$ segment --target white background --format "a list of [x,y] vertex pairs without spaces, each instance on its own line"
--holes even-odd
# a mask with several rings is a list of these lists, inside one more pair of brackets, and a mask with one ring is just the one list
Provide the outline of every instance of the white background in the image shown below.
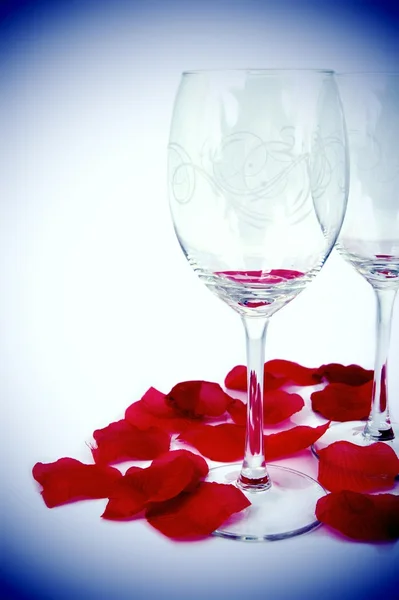
[[[24,582],[34,598],[182,598],[251,597],[295,598],[374,597],[398,582],[398,545],[372,545],[347,542],[321,528],[308,536],[270,544],[245,544],[216,539],[190,545],[173,543],[142,523],[113,523],[100,521],[104,500],[47,510],[30,475],[33,464],[70,456],[89,462],[90,454],[85,444],[93,430],[123,416],[124,409],[152,385],[165,392],[182,379],[206,379],[222,383],[229,368],[245,361],[243,332],[239,317],[203,287],[184,260],[170,224],[166,188],[166,150],[172,106],[181,71],[191,68],[260,67],[393,68],[397,63],[398,43],[387,23],[360,9],[343,12],[340,4],[245,2],[119,2],[73,2],[69,8],[40,5],[12,27],[1,61],[1,314],[1,438],[5,566],[8,576]],[[334,253],[319,277],[302,295],[273,318],[269,331],[267,357],[287,358],[312,366],[332,361],[372,368],[375,342],[375,304],[372,289]],[[392,413],[399,420],[399,306],[396,302],[392,334],[390,382]],[[284,462],[316,474],[315,462],[302,457]]]

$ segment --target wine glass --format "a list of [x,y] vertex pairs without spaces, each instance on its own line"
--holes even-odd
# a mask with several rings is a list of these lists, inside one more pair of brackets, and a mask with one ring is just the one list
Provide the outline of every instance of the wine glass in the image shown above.
[[360,445],[366,445],[381,440],[392,446],[399,456],[399,441],[389,415],[387,375],[388,355],[393,309],[399,282],[399,73],[341,73],[337,78],[346,117],[351,168],[348,207],[337,246],[339,252],[370,284],[375,292],[377,303],[377,340],[370,415],[367,422],[346,422],[332,426],[328,431],[314,446],[315,452],[336,441],[345,440]]
[[347,201],[348,171],[345,124],[334,72],[327,70],[256,70],[196,71],[183,73],[174,106],[168,150],[168,178],[170,205],[176,235],[188,262],[206,286],[241,316],[246,336],[248,379],[247,428],[243,464],[217,467],[210,472],[209,480],[237,485],[249,498],[251,506],[225,523],[215,533],[224,537],[257,540],[286,538],[308,531],[318,525],[315,515],[315,503],[325,492],[315,480],[295,470],[265,463],[263,423],[263,370],[266,332],[270,317],[296,297],[317,275],[333,248],[343,221]]

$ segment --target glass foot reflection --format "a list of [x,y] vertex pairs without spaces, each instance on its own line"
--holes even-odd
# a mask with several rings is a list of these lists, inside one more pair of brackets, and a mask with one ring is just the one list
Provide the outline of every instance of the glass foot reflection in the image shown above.
[[[273,484],[268,490],[259,492],[243,492],[251,502],[251,506],[227,520],[214,534],[226,538],[250,541],[270,541],[284,539],[305,533],[312,530],[320,525],[315,515],[315,507],[318,499],[326,494],[324,488],[312,478],[300,472],[288,468],[275,465],[268,465],[268,470]],[[211,469],[207,481],[222,483],[236,483],[242,465],[238,463]]]

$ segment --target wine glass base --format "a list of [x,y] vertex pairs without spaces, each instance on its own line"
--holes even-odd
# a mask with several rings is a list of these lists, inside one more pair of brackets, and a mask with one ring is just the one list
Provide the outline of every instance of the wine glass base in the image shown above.
[[[268,471],[273,484],[267,491],[255,492],[242,491],[251,502],[251,506],[232,516],[215,531],[214,535],[231,539],[250,541],[270,541],[279,540],[295,536],[311,531],[320,525],[315,515],[315,506],[318,499],[325,495],[326,491],[317,481],[305,474],[288,468],[275,465],[268,465]],[[208,481],[226,484],[236,484],[242,465],[237,463],[210,469]]]
[[[369,446],[377,441],[363,435],[363,432],[367,421],[349,421],[331,425],[324,435],[316,442],[311,447],[313,453],[318,459],[318,452],[333,443],[339,441],[346,441],[361,446]],[[399,439],[397,435],[393,440],[385,441],[380,442],[391,446],[399,458]],[[392,427],[394,431],[399,431],[399,428],[398,424],[392,423]]]

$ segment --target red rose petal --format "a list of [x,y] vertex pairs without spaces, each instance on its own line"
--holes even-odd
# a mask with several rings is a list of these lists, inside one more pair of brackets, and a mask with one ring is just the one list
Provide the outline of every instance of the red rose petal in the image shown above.
[[176,416],[176,414],[172,408],[167,405],[166,400],[166,395],[151,386],[146,392],[141,399],[149,411],[156,416],[167,418]]
[[[158,485],[157,489],[151,496],[150,501],[159,501],[168,499],[165,495],[165,489],[169,490],[172,485],[179,485],[182,491],[189,491],[195,487],[201,478],[205,477],[209,473],[209,468],[207,463],[203,457],[184,449],[181,449],[168,452],[154,460],[150,468],[159,474],[165,479],[163,475],[163,469],[172,465],[175,470],[174,475],[175,482],[169,481],[167,482],[163,481],[161,486]],[[177,476],[177,469],[184,470],[184,476]],[[182,487],[182,480],[186,478],[186,484]],[[169,491],[167,491],[168,497],[172,497]]]
[[204,381],[187,381],[179,383],[167,394],[166,401],[167,404],[186,417],[197,418],[205,416],[214,417],[218,417],[225,413],[228,406],[231,402],[232,398],[224,392],[220,385],[216,383]]
[[267,371],[267,362],[264,368],[264,392],[266,392],[280,389],[286,385],[290,385],[292,382],[287,377],[281,376],[276,376],[271,373]]
[[225,378],[224,384],[226,388],[236,390],[243,391],[247,391],[247,367],[242,365],[237,365],[231,369]]
[[395,478],[399,472],[399,460],[392,448],[386,444],[379,442],[362,447],[345,441],[338,441],[319,451],[319,472],[318,479],[325,488],[332,491],[348,490],[360,492],[369,492],[392,488],[395,482]]
[[123,519],[131,517],[144,509],[151,502],[158,502],[167,500],[176,496],[183,491],[190,491],[196,488],[201,478],[208,474],[208,466],[205,460],[201,457],[185,450],[178,450],[169,452],[155,460],[147,469],[141,469],[134,467],[130,468],[122,479],[116,483],[110,495],[103,517],[109,519]]
[[92,465],[88,465],[71,458],[61,458],[55,462],[46,464],[42,463],[37,463],[33,468],[32,473],[35,480],[43,486],[42,495],[43,499],[47,507],[51,508],[62,504],[85,499],[106,498],[117,481],[123,476],[117,469],[108,466]]
[[116,482],[108,496],[109,499],[104,512],[101,518],[112,520],[117,520],[130,518],[143,510],[147,505],[147,496],[143,488],[141,473],[147,470],[137,467],[131,467],[121,479]]
[[[192,420],[182,417],[180,413],[167,403],[167,395],[160,392],[151,386],[144,395],[141,400],[148,411],[155,416],[170,420],[174,425],[175,431],[179,431],[189,426],[192,426]],[[177,426],[180,429],[176,429]]]
[[311,393],[312,409],[320,414],[327,419],[335,421],[344,421],[359,420],[367,418],[370,412],[371,404],[373,382],[370,381],[362,385],[355,386],[342,383],[333,383],[329,384],[322,390]]
[[[145,430],[151,427],[156,427],[164,430],[170,433],[180,431],[180,425],[175,422],[175,419],[159,417],[150,412],[143,401],[139,400],[132,403],[125,411],[125,420],[127,421],[132,425],[140,429]],[[180,419],[178,418],[179,423],[180,423]]]
[[166,536],[175,539],[190,539],[208,536],[227,520],[232,515],[248,507],[250,503],[242,492],[234,486],[207,482],[201,482],[194,493],[190,494],[183,493],[169,501],[151,506],[146,512],[147,521],[155,528]]
[[373,380],[374,370],[367,370],[358,365],[354,364],[346,366],[336,363],[330,363],[320,366],[315,372],[315,376],[320,379],[324,379],[331,383],[341,383],[354,386],[363,385],[363,384]]
[[199,425],[180,434],[178,438],[194,446],[203,455],[214,461],[229,462],[242,459],[244,455],[245,432],[245,428],[234,424],[222,424],[214,426],[210,425],[199,424]]
[[304,402],[302,398],[299,394],[290,393],[280,390],[276,390],[265,393],[264,398],[264,424],[270,425],[279,423],[290,417],[301,410],[304,406]]
[[178,413],[170,406],[166,402],[166,395],[151,387],[139,401],[135,402],[128,407],[125,412],[125,419],[131,424],[141,429],[147,429],[151,427],[157,427],[168,432],[182,432],[186,427],[192,426],[192,422]]
[[[227,375],[224,382],[226,388],[241,391],[247,391],[247,367],[242,365],[236,365]],[[269,372],[267,372],[267,362],[264,368],[264,392],[281,388],[289,382],[288,378],[284,377],[278,377],[273,375]]]
[[[196,427],[186,431],[179,435],[179,439],[183,440],[196,448],[205,456],[212,460],[222,462],[231,462],[242,459],[244,454],[245,428],[235,424],[223,424],[214,426],[201,424]],[[307,426],[299,426],[278,433],[265,436],[265,454],[268,461],[287,456],[308,447],[323,435],[329,427],[329,423],[314,428]]]
[[267,461],[269,461],[284,457],[307,448],[317,441],[326,431],[329,427],[329,423],[314,428],[307,426],[297,426],[285,431],[265,436],[265,456]]
[[170,441],[170,437],[168,433],[156,427],[151,427],[146,430],[142,430],[132,425],[127,420],[122,420],[112,423],[105,428],[94,431],[93,436],[98,446],[92,449],[93,457],[96,463],[106,464],[131,460],[146,460],[155,458],[169,449]]
[[[304,402],[301,396],[297,394],[293,394],[280,390],[266,392],[264,396],[264,407],[263,416],[265,425],[270,425],[279,423],[287,419],[304,407]],[[247,405],[239,400],[234,400],[227,409],[234,422],[238,425],[245,426],[246,422]]]
[[268,374],[276,378],[285,378],[293,384],[304,386],[309,386],[315,384],[314,376],[316,369],[306,367],[291,361],[280,359],[274,359],[265,363],[265,381]]
[[347,490],[334,492],[319,499],[316,506],[316,516],[319,521],[339,531],[346,536],[355,540],[371,542],[382,541],[391,541],[399,538],[399,496],[388,494],[373,495],[363,494]]
[[247,404],[237,399],[235,399],[229,406],[227,410],[230,416],[236,425],[238,425],[242,427],[246,427],[247,417]]

